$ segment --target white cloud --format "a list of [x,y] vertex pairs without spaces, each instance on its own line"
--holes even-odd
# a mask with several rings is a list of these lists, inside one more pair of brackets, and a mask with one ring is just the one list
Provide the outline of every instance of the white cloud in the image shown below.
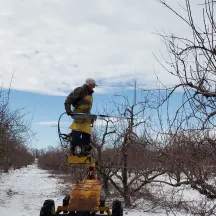
[[[57,126],[58,124],[58,122],[56,121],[44,121],[46,122],[42,121],[44,122],[37,122],[33,124],[37,125],[50,126]],[[61,121],[61,125],[69,125],[72,123],[62,122]]]
[[33,124],[37,125],[41,125],[48,126],[46,125],[50,126],[54,126],[58,125],[58,122],[56,121],[50,121],[46,122],[37,122]]
[[[2,0],[0,4],[0,59],[1,63],[0,68],[4,87],[8,87],[13,71],[15,70],[12,84],[12,88],[17,89],[57,95],[65,95],[75,87],[82,84],[86,78],[90,77],[95,78],[99,83],[109,83],[113,84],[121,82],[127,82],[134,78],[138,80],[140,84],[144,84],[148,87],[153,87],[156,81],[153,67],[159,68],[152,53],[158,53],[165,48],[159,37],[153,34],[156,30],[164,30],[165,32],[186,33],[188,29],[182,25],[180,21],[171,12],[156,1],[131,0],[93,0],[89,1],[85,0],[74,1],[68,0],[26,0],[22,1],[12,0]],[[173,77],[169,77],[164,71],[161,75],[162,80],[166,83],[173,83]],[[101,92],[105,91],[105,86],[101,84],[95,92]]]

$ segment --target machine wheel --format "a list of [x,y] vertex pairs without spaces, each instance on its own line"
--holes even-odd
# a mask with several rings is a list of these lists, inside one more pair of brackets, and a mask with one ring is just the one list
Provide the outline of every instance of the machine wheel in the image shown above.
[[[104,207],[105,205],[105,200],[101,200],[99,207]],[[104,211],[100,211],[100,214],[104,214]]]
[[76,211],[76,216],[90,216],[90,212],[86,211],[78,211],[77,213]]
[[[63,200],[63,206],[68,206],[69,204],[70,196],[68,195],[69,196],[65,196],[65,198]],[[63,213],[67,213],[67,211],[63,211]]]
[[55,204],[53,200],[45,200],[43,205],[40,211],[40,216],[53,216],[55,212]]
[[121,201],[117,200],[115,200],[114,202],[113,200],[112,207],[112,216],[123,216],[123,210]]

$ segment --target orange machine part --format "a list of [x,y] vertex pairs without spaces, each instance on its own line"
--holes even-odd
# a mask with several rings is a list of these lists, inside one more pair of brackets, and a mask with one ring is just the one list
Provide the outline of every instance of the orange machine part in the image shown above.
[[84,179],[79,183],[74,186],[70,194],[70,198],[68,207],[68,211],[98,211],[99,209],[101,194],[101,188],[102,188],[101,184],[99,180],[92,180]]

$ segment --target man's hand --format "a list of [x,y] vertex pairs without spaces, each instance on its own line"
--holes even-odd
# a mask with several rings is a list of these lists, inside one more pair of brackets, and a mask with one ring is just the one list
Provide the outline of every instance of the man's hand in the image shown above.
[[70,111],[66,111],[67,115],[69,116],[73,115],[73,113],[70,109]]
[[68,116],[71,116],[73,113],[71,110],[70,104],[65,103],[64,106],[65,104],[65,109]]
[[92,119],[91,120],[91,127],[95,126],[94,125],[94,121],[96,120]]

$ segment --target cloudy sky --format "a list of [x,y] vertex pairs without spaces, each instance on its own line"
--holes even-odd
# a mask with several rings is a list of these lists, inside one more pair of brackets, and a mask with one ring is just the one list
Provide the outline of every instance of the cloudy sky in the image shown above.
[[[15,108],[25,106],[33,113],[33,128],[38,133],[36,146],[40,147],[57,142],[54,129],[44,125],[49,125],[49,122],[54,122],[63,111],[63,103],[66,95],[75,87],[82,84],[86,78],[91,77],[96,79],[99,85],[95,92],[97,107],[101,103],[105,95],[111,96],[117,89],[112,87],[120,86],[137,79],[141,87],[152,88],[157,85],[156,72],[165,84],[177,82],[160,67],[153,54],[161,60],[161,52],[164,57],[168,56],[165,47],[160,37],[153,33],[161,30],[169,34],[173,33],[186,35],[190,33],[189,28],[180,21],[175,15],[156,0],[147,1],[143,0],[29,0],[0,0],[0,66],[1,80],[5,88],[9,86],[12,78],[12,93],[11,98],[12,104]],[[183,4],[185,0],[167,0],[170,4],[180,12],[184,13],[178,2]],[[53,138],[48,143],[45,139],[46,135]]]

